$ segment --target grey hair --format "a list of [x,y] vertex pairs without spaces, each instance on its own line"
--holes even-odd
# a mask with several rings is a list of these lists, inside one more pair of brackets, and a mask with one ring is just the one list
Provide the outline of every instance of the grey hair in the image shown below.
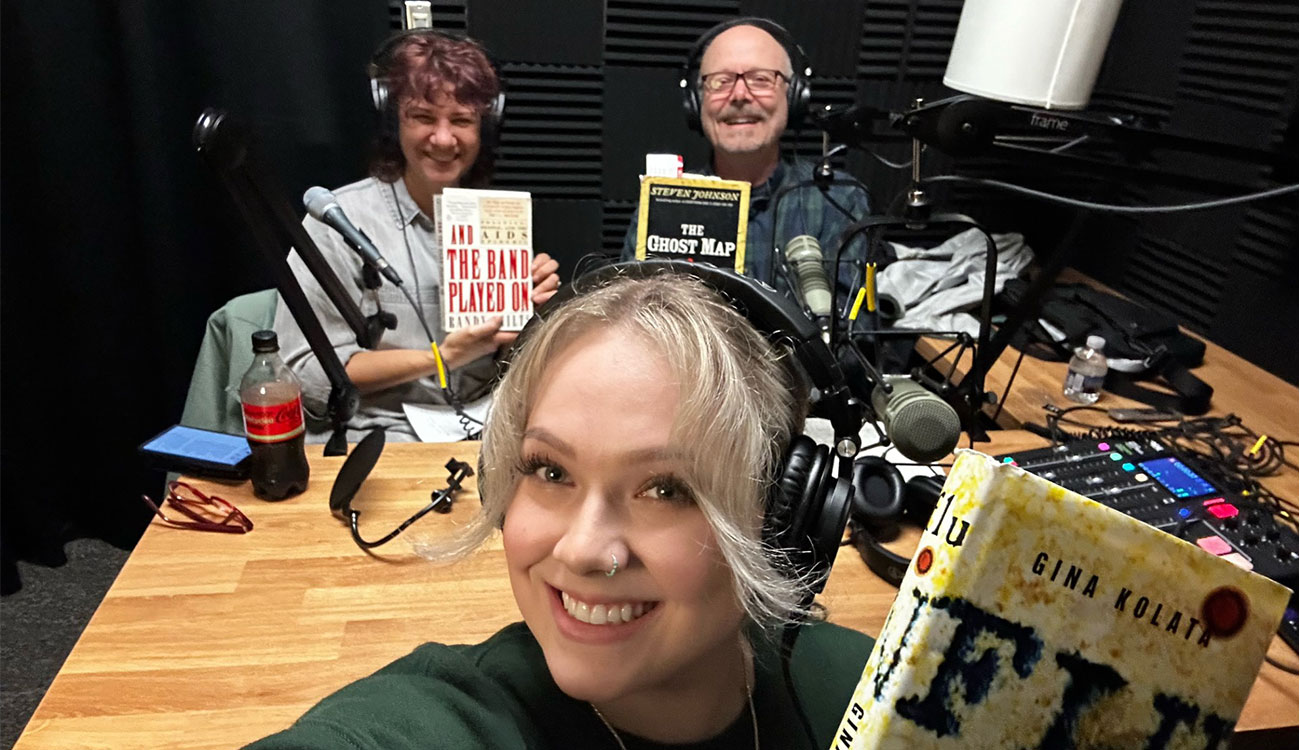
[[469,553],[501,526],[519,480],[523,434],[547,366],[577,339],[594,330],[621,330],[664,356],[678,383],[680,399],[672,433],[689,458],[687,482],[716,537],[720,551],[732,571],[736,599],[752,619],[767,626],[792,621],[810,614],[804,602],[811,581],[794,578],[783,564],[782,551],[766,548],[762,539],[765,500],[789,443],[802,428],[807,406],[807,387],[785,352],[774,346],[726,301],[699,280],[685,274],[665,273],[648,278],[618,279],[569,300],[534,325],[521,340],[506,373],[494,392],[494,404],[484,429],[478,481],[482,510],[451,545],[439,548],[427,545],[420,551],[430,558],[453,559]]

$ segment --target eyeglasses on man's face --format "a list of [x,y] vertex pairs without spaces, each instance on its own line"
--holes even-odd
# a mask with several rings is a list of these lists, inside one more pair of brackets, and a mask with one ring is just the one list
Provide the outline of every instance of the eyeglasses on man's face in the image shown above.
[[781,80],[790,80],[787,75],[778,70],[760,69],[754,69],[741,73],[723,71],[700,75],[700,90],[707,95],[716,96],[728,93],[733,89],[737,80],[743,79],[749,92],[755,95],[765,95],[773,92]]

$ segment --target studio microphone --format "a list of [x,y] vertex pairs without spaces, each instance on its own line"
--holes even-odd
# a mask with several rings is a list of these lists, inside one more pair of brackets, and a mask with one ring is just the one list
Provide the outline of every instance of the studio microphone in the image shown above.
[[822,331],[828,331],[831,312],[831,296],[829,282],[823,264],[823,256],[819,242],[815,237],[808,235],[800,235],[791,239],[786,246],[785,255],[793,267],[802,299]]
[[885,434],[907,458],[920,463],[932,463],[951,453],[959,441],[961,430],[960,420],[953,407],[906,375],[891,375],[884,378],[892,390],[887,393],[883,384],[878,384],[872,392],[872,406],[882,422]]
[[371,240],[349,220],[332,192],[320,186],[313,186],[306,191],[303,198],[304,206],[313,218],[331,227],[343,237],[345,241],[363,260],[367,264],[394,284],[400,286],[403,282],[398,274],[381,255]]

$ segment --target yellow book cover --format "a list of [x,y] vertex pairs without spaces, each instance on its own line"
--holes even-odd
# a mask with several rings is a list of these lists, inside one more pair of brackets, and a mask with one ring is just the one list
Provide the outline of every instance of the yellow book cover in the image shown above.
[[1291,594],[1286,588],[1179,539],[1008,464],[972,451],[960,451],[832,744],[834,750],[968,749],[977,748],[1112,750],[1123,748],[1210,750],[1225,747]]
[[748,219],[750,183],[742,181],[668,177],[647,177],[642,180],[639,205],[636,258],[642,260],[651,257],[705,262],[743,274],[745,266],[745,248]]

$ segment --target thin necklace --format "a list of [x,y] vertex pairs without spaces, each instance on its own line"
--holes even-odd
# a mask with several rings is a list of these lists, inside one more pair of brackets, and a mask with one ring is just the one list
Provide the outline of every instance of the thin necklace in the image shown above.
[[[760,750],[759,734],[756,714],[753,701],[753,688],[747,666],[744,670],[746,698],[753,731],[754,750]],[[619,733],[593,704],[589,703],[593,711],[614,738],[620,750],[628,750]],[[745,653],[742,642],[742,657]]]

